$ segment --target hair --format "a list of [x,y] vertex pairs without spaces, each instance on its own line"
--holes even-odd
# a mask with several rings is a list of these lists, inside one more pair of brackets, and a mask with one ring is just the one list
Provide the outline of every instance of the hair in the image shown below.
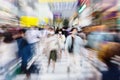
[[50,27],[49,26],[49,30],[54,30],[54,28]]
[[23,29],[19,30],[19,33],[25,33],[26,31],[26,29]]
[[14,40],[11,33],[7,32],[4,34],[4,38],[5,37],[3,41],[6,43],[9,43],[13,41]]
[[72,27],[71,32],[75,29],[78,31],[78,29],[77,28],[73,28]]
[[107,42],[109,43],[105,44],[102,46],[101,47],[100,51],[98,53],[98,58],[107,64],[109,64],[112,57],[114,57],[116,55],[120,56],[120,44],[119,43]]

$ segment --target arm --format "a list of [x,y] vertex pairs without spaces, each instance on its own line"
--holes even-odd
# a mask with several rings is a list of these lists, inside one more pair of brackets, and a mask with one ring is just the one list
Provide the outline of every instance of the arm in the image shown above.
[[66,39],[64,35],[63,36],[63,41],[64,43]]

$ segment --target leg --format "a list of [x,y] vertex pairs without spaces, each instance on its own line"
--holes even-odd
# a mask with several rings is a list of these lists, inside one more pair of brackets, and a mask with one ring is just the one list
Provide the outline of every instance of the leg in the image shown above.
[[60,49],[59,54],[59,59],[61,59],[62,55],[62,49]]
[[70,54],[68,54],[68,59],[67,70],[68,74],[70,72],[70,68],[73,64],[73,56]]
[[31,73],[27,73],[26,76],[27,79],[29,80],[31,75],[29,74]]
[[74,66],[75,68],[75,72],[79,71],[80,69],[80,59],[79,55],[75,55],[74,58],[74,62],[75,62]]
[[52,72],[56,71],[55,70],[55,61],[52,61],[53,65],[53,71]]
[[50,60],[51,60],[49,57],[48,64],[48,68],[50,64]]
[[52,52],[53,56],[52,57],[53,69],[53,73],[55,69],[55,65],[57,58],[57,52],[58,51],[54,50]]
[[47,73],[50,65],[51,57],[51,53],[50,53],[48,61],[47,71]]

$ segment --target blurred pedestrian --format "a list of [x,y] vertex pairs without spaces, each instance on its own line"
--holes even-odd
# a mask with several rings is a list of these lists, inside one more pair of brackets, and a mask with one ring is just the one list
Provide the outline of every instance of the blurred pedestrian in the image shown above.
[[108,43],[102,46],[101,47],[101,48],[98,54],[98,58],[103,62],[106,64],[107,64],[108,68],[108,71],[101,71],[102,73],[102,80],[120,80],[120,74],[119,65],[115,63],[113,63],[111,62],[112,58],[116,56],[120,56],[120,44],[112,42],[108,42]]
[[58,34],[58,40],[59,46],[59,50],[60,60],[62,56],[62,52],[64,51],[65,46],[65,42],[66,38],[65,37],[62,33],[62,30],[59,30],[57,36]]
[[16,57],[18,50],[17,43],[13,38],[12,34],[7,32],[5,34],[4,32],[4,37],[3,41],[0,45],[0,60],[1,58],[0,62],[0,66],[4,66],[3,67],[11,61],[17,58],[17,55]]
[[25,34],[25,38],[28,44],[27,46],[23,48],[22,57],[23,62],[24,60],[23,64],[24,62],[23,67],[24,70],[25,68],[25,72],[28,80],[30,77],[31,73],[35,71],[32,71],[32,67],[34,64],[33,62],[32,65],[29,65],[30,67],[31,68],[27,69],[28,65],[26,65],[32,60],[33,56],[37,55],[38,53],[39,55],[39,43],[41,35],[39,30],[35,27],[32,27],[26,31]]
[[67,69],[69,73],[70,71],[70,67],[74,67],[73,68],[76,72],[79,68],[80,62],[79,64],[80,60],[79,62],[80,56],[82,56],[82,50],[81,52],[84,43],[82,39],[78,36],[77,37],[77,32],[78,32],[77,28],[72,28],[71,33],[72,34],[68,36],[66,40],[65,47],[65,53],[67,53],[68,59],[68,68]]
[[48,69],[49,71],[49,67],[52,59],[53,70],[52,71],[53,73],[55,70],[55,64],[57,60],[58,56],[58,51],[59,47],[58,38],[53,29],[52,28],[48,29],[50,30],[48,35],[47,42],[46,40],[47,45],[45,46],[47,46],[48,56]]

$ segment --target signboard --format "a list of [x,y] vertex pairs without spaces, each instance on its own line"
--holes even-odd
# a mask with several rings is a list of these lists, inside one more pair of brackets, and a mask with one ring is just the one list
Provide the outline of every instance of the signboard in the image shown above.
[[23,26],[29,27],[34,26],[38,26],[39,22],[39,19],[36,17],[26,16],[22,16],[20,19],[20,25]]

